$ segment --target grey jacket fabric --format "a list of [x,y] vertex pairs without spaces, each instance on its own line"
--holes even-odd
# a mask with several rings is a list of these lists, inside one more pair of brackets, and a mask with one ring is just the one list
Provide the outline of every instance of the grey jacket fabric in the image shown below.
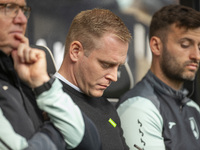
[[[160,80],[149,70],[145,77],[132,89],[123,95],[117,105],[117,109],[122,123],[122,127],[124,130],[125,137],[129,146],[135,144],[147,150],[161,150],[165,149],[170,150],[200,150],[200,139],[199,135],[200,127],[200,115],[199,106],[193,101],[187,97],[187,91],[183,89],[179,91],[174,90]],[[129,127],[134,129],[128,131],[126,128],[130,128]]]

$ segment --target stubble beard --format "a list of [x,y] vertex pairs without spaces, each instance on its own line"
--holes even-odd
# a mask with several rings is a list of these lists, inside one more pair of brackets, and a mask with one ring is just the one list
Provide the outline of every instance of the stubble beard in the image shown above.
[[190,71],[190,73],[189,73],[185,71],[185,67],[186,67],[188,63],[191,63],[191,61],[186,62],[182,64],[179,64],[181,63],[177,61],[177,58],[169,53],[167,48],[166,47],[165,45],[163,48],[163,50],[162,59],[160,63],[161,64],[161,68],[166,77],[167,77],[171,80],[173,80],[177,82],[178,80],[178,82],[193,81],[195,78],[196,71]]

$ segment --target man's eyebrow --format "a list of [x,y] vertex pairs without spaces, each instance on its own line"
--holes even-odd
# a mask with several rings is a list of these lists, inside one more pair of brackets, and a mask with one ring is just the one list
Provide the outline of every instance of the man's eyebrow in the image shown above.
[[112,65],[117,65],[121,66],[125,65],[127,61],[126,61],[122,63],[113,62],[108,60],[109,61],[105,60],[99,60],[100,63],[104,63]]
[[190,38],[185,37],[180,39],[179,38],[179,42],[188,41],[191,43],[194,43],[194,40]]

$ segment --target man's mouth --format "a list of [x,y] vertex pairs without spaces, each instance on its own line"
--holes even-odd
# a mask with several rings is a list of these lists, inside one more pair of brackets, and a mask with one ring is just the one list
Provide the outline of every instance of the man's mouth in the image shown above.
[[193,70],[197,70],[199,67],[200,66],[196,63],[191,63],[187,65],[189,68]]
[[199,68],[199,65],[196,63],[191,63],[187,64],[187,66],[190,70],[195,71]]
[[21,30],[14,30],[9,32],[12,34],[23,34],[23,31]]
[[104,90],[110,85],[105,85],[101,84],[100,87],[103,91]]

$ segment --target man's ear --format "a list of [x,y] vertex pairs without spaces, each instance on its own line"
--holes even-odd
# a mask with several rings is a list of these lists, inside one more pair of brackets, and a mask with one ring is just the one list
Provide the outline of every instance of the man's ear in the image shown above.
[[70,57],[72,61],[77,61],[81,55],[85,54],[84,53],[82,44],[78,41],[73,41],[70,46],[70,50],[69,54],[70,52]]
[[151,36],[150,42],[150,46],[151,50],[154,55],[160,55],[162,51],[163,46],[162,43],[161,39],[159,37],[153,36],[152,38]]

